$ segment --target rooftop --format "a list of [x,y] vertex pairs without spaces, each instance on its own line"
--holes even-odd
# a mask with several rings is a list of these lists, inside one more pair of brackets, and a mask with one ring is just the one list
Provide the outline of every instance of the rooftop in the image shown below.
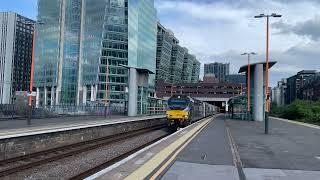
[[[238,73],[243,73],[247,71],[248,67],[248,65],[245,65],[241,67],[240,68]],[[254,69],[254,65],[255,66],[259,64],[263,64],[265,70],[266,62],[259,62],[257,63],[250,64],[251,67],[252,65]],[[274,66],[277,62],[275,61],[269,61],[269,69]]]

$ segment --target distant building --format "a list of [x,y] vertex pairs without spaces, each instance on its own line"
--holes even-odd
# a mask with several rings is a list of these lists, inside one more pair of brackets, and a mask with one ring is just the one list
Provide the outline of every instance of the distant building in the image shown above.
[[[158,22],[157,29],[157,44],[156,65],[156,80],[161,79],[167,81],[168,81],[172,79],[177,79],[174,77],[170,77],[174,75],[171,75],[171,59],[173,51],[173,46],[177,45],[179,42],[174,36],[174,34],[169,30],[168,30],[164,27]],[[177,75],[178,75],[181,80],[181,74],[175,74]]]
[[197,61],[195,56],[191,54],[188,53],[188,50],[187,53],[185,53],[183,65],[182,74],[182,81],[185,82],[192,82],[193,69],[193,65],[195,61]]
[[215,76],[214,74],[205,74],[203,78],[203,82],[206,83],[219,83],[219,81]]
[[220,83],[203,82],[191,83],[179,82],[181,83],[174,83],[174,84],[166,82],[162,80],[158,80],[156,86],[157,92],[157,97],[166,99],[170,97],[175,94],[181,94],[190,96],[217,106],[223,109],[227,109],[227,101],[232,97],[241,95],[241,84],[229,83],[224,82]]
[[299,89],[298,94],[299,99],[301,99],[311,101],[319,101],[320,99],[320,73],[318,73],[312,78],[311,78]]
[[292,76],[287,79],[287,86],[286,90],[285,103],[287,104],[291,104],[294,100],[298,98],[298,92],[308,81],[316,75],[316,71],[314,70],[305,70],[298,72],[296,75]]
[[32,55],[33,33],[33,25],[34,21],[15,13],[11,12],[0,12],[0,104],[7,104],[12,103],[14,95],[16,91],[29,91],[29,87],[31,70]]
[[246,84],[246,75],[240,74],[229,74],[231,75],[227,75],[226,78],[226,82],[234,83],[245,84]]
[[170,71],[170,82],[176,83],[181,82],[182,78],[183,66],[184,61],[184,57],[187,52],[186,48],[184,48],[177,44],[174,44],[172,50],[171,62]]
[[157,29],[157,42],[156,65],[156,80],[164,80],[168,82],[175,83],[183,81],[186,82],[196,82],[199,80],[200,66],[200,62],[196,60],[196,58],[194,55],[188,54],[188,49],[180,46],[179,44],[179,40],[175,37],[173,32],[163,26],[158,22]]
[[161,98],[166,97],[170,97],[172,92],[172,94],[180,94],[189,95],[193,97],[208,97],[225,98],[229,98],[235,96],[240,95],[241,91],[241,86],[240,84],[232,83],[225,83],[227,82],[219,83],[204,82],[192,83],[177,83],[173,84],[162,81],[159,81],[159,83],[157,83],[157,96]]
[[214,62],[216,63],[204,64],[204,74],[215,74],[216,78],[218,78],[220,82],[226,81],[226,76],[229,75],[230,64],[228,63],[222,63]]
[[282,79],[282,80],[278,82],[277,87],[273,88],[272,93],[272,102],[276,103],[278,106],[282,106],[285,105],[286,94],[287,84],[287,79]]
[[192,70],[191,81],[192,82],[196,83],[197,82],[199,81],[200,70],[200,66],[201,64],[196,58],[193,62]]

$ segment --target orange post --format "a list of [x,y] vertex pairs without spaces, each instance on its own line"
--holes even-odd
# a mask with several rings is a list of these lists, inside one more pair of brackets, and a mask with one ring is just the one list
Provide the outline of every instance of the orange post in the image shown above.
[[35,43],[35,35],[36,29],[34,24],[33,34],[32,47],[32,54],[31,67],[30,82],[29,87],[30,95],[28,100],[29,102],[28,101],[29,106],[32,106],[32,98],[31,94],[32,96],[33,87],[34,71],[34,59]]

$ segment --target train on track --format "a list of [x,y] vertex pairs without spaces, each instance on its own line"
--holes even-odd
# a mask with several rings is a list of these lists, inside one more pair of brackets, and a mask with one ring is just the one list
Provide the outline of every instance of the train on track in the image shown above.
[[180,127],[185,127],[194,122],[205,117],[215,114],[219,112],[219,108],[216,106],[210,104],[185,95],[173,95],[173,96],[169,98],[167,103],[168,105],[168,109],[166,112],[166,114],[169,126],[171,129],[175,130]]

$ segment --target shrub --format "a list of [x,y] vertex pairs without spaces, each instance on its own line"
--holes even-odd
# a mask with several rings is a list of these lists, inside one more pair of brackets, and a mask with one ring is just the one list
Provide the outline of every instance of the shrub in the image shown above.
[[306,122],[320,124],[320,102],[316,102],[299,100],[295,100],[294,102],[289,105],[280,107],[275,104],[274,103],[271,107],[271,115],[274,116],[292,120],[294,120]]

